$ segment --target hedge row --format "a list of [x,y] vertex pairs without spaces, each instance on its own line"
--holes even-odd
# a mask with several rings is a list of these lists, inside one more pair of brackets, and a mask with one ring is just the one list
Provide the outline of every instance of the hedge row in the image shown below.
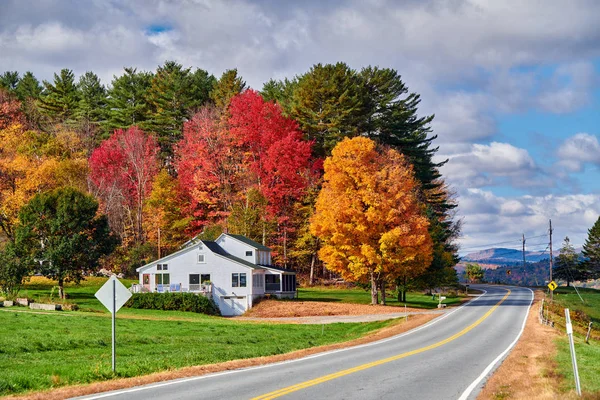
[[209,315],[219,315],[220,313],[218,308],[212,300],[204,296],[190,293],[134,293],[124,306],[129,308],[177,311],[186,311],[199,313],[203,313]]

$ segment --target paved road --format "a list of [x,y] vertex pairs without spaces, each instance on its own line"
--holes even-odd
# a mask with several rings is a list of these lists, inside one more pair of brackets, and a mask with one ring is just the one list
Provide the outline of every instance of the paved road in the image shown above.
[[302,359],[270,365],[160,383],[90,396],[85,398],[128,399],[272,399],[276,398],[297,399],[474,399],[488,376],[520,336],[533,296],[529,289],[511,287],[483,286],[485,294],[415,330],[387,339],[357,347],[310,356]]

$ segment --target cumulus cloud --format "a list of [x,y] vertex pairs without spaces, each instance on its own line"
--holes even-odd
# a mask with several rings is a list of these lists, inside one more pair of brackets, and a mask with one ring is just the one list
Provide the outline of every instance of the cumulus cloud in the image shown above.
[[557,151],[557,155],[559,159],[559,164],[570,171],[575,172],[581,171],[586,163],[592,163],[600,166],[600,144],[597,136],[592,135],[585,133],[579,133],[565,140],[559,147]]
[[[488,145],[480,144],[472,144],[467,152],[459,153],[447,156],[449,161],[442,167],[442,172],[453,185],[461,187],[475,188],[485,186],[503,184],[508,182],[515,186],[531,185],[537,175],[542,173],[527,150],[505,143],[493,142]],[[441,155],[435,160],[441,160],[445,156]]]
[[[596,221],[600,215],[600,194],[574,195],[561,195],[505,197],[495,195],[491,192],[478,189],[468,189],[460,192],[459,199],[460,204],[459,214],[464,218],[463,235],[460,241],[463,252],[468,252],[476,248],[481,249],[489,244],[505,241],[514,241],[516,246],[523,233],[527,238],[548,233],[549,219],[553,222],[555,247],[567,235],[576,246],[581,246],[587,237],[587,231]],[[528,243],[544,242],[538,239]]]

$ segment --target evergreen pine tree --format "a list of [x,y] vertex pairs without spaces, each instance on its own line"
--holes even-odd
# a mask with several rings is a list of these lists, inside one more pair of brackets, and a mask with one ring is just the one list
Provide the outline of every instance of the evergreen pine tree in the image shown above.
[[27,71],[19,81],[16,87],[15,91],[17,96],[19,100],[23,102],[30,98],[35,99],[39,99],[42,92],[42,87],[37,79],[31,71]]
[[225,71],[220,78],[215,84],[210,94],[210,97],[214,103],[217,109],[223,113],[226,111],[232,98],[243,91],[247,88],[245,81],[243,81],[242,77],[238,76],[237,69],[231,69]]
[[17,86],[19,82],[19,75],[18,71],[7,71],[0,75],[0,87],[5,89],[12,93],[14,93]]
[[143,125],[145,130],[156,133],[161,150],[161,155],[164,160],[169,160],[173,153],[172,146],[181,139],[183,122],[189,118],[189,110],[193,102],[193,93],[192,80],[189,68],[185,69],[179,64],[173,61],[167,61],[164,65],[159,67],[152,79],[146,97],[151,110],[149,118]]
[[585,274],[580,265],[578,265],[578,257],[573,246],[570,242],[570,240],[567,235],[564,240],[559,254],[555,259],[553,270],[553,278],[558,279],[566,280],[567,284],[567,287],[570,286],[570,282],[577,280],[585,279]]
[[213,75],[202,69],[198,69],[190,75],[192,88],[191,92],[192,94],[189,106],[192,110],[192,114],[198,111],[200,107],[211,101],[210,94],[214,87],[217,81]]
[[146,94],[152,78],[152,74],[147,72],[139,72],[134,68],[125,68],[125,73],[119,77],[115,76],[112,82],[112,87],[108,90],[107,109],[107,119],[105,125],[105,135],[109,136],[114,129],[126,129],[131,126],[140,124],[147,120],[149,112],[149,106],[146,99]]
[[44,90],[39,101],[39,106],[43,114],[44,114],[55,120],[63,122],[73,116],[77,108],[79,99],[77,89],[73,72],[68,69],[62,69],[59,75],[54,73],[54,82],[43,81]]
[[583,246],[582,254],[584,258],[582,267],[585,268],[589,278],[594,279],[600,278],[600,216],[593,226],[588,231],[588,236]]
[[105,87],[101,84],[100,80],[95,73],[89,71],[80,77],[77,87],[79,94],[79,103],[77,111],[75,115],[78,120],[84,120],[97,123],[104,119],[106,104],[106,98],[107,96]]
[[359,134],[359,126],[364,114],[363,98],[359,80],[354,70],[344,63],[337,64],[315,65],[305,74],[300,76],[294,85],[290,100],[280,103],[290,117],[297,121],[307,140],[314,140],[313,153],[316,157],[326,158],[337,143],[346,137],[353,137]]

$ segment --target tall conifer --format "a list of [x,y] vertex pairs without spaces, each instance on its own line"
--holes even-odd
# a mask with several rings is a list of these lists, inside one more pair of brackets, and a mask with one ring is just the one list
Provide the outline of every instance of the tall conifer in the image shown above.
[[59,74],[54,73],[54,79],[53,83],[43,80],[44,90],[40,99],[39,104],[41,111],[52,119],[60,122],[64,122],[73,116],[78,106],[78,94],[73,71],[68,69],[62,69]]

